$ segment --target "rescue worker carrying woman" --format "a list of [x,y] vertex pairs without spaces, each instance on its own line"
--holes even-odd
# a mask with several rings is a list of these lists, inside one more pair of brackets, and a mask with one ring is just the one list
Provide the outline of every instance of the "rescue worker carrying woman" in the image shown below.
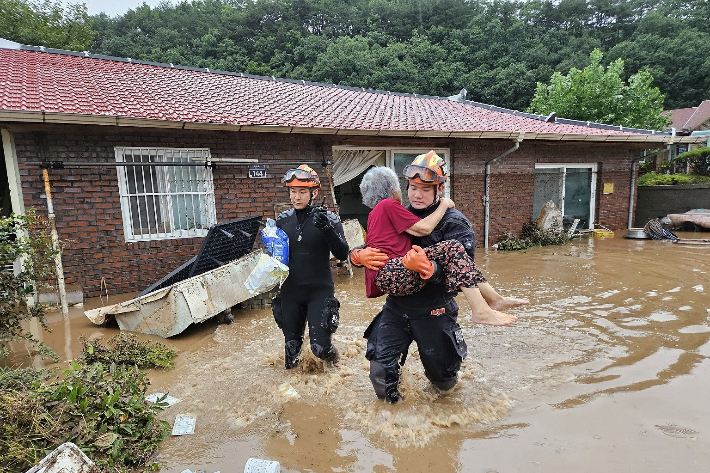
[[281,213],[276,220],[276,226],[282,229],[289,237],[289,274],[283,284],[279,295],[271,301],[275,321],[284,334],[285,342],[285,369],[291,369],[299,365],[306,323],[308,323],[311,350],[316,357],[334,363],[338,361],[338,352],[331,340],[331,335],[337,330],[339,322],[339,302],[334,295],[334,284],[330,266],[330,252],[339,260],[347,260],[349,250],[340,220],[336,214],[314,204],[320,189],[320,181],[317,173],[306,164],[286,172],[282,181],[288,189],[290,201],[294,208]]
[[[370,377],[376,396],[390,403],[397,403],[402,397],[399,387],[399,379],[411,342],[416,342],[419,355],[427,377],[433,385],[444,391],[452,389],[458,381],[458,372],[467,353],[467,346],[458,322],[458,306],[455,300],[456,293],[449,290],[446,285],[431,281],[418,292],[403,296],[388,295],[382,309],[367,329],[364,335],[367,340],[366,358],[370,361]],[[407,192],[410,203],[407,209],[419,218],[425,218],[437,210],[447,177],[444,167],[445,163],[434,151],[416,157],[411,165],[405,167],[404,176],[408,182]],[[448,240],[458,240],[472,260],[475,252],[475,234],[469,221],[460,211],[449,207],[431,234],[413,239],[414,244],[426,248]],[[473,323],[500,325],[513,321],[507,316],[501,319],[498,311],[529,304],[529,299],[501,296],[481,274],[478,284],[480,295],[492,310],[481,313],[472,312]],[[372,270],[379,270],[389,258],[376,248],[367,247],[353,250],[350,256],[352,263],[357,266],[364,266]]]

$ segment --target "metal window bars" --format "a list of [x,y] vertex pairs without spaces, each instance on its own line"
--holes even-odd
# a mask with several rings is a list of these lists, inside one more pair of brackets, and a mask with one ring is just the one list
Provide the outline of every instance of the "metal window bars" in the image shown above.
[[[121,203],[126,241],[135,241],[164,239],[193,236],[198,237],[205,236],[209,227],[216,222],[216,217],[212,171],[209,167],[189,166],[178,166],[200,160],[207,161],[211,158],[209,149],[116,147],[116,162],[123,164],[117,167]],[[165,163],[165,166],[145,166],[146,163]]]

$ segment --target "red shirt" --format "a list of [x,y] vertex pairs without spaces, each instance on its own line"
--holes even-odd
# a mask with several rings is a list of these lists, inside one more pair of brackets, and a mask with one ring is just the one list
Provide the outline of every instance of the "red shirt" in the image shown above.
[[[366,240],[366,246],[376,248],[386,253],[390,259],[403,256],[411,249],[412,244],[410,235],[406,233],[407,229],[421,220],[421,219],[410,212],[397,200],[390,198],[381,201],[373,208],[368,217]],[[365,275],[366,293],[367,297],[377,297],[384,294],[373,283],[378,272],[365,268]]]

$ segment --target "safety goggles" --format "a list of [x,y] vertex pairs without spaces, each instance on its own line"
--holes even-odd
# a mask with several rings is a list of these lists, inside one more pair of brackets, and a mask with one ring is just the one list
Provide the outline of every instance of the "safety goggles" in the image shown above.
[[405,178],[410,179],[414,179],[418,177],[421,181],[428,183],[441,183],[445,182],[445,178],[439,175],[434,171],[428,168],[423,166],[413,165],[408,165],[404,167],[403,173]]
[[310,172],[300,169],[289,169],[286,173],[281,181],[283,183],[290,183],[295,179],[299,181],[308,182],[314,181],[314,176]]

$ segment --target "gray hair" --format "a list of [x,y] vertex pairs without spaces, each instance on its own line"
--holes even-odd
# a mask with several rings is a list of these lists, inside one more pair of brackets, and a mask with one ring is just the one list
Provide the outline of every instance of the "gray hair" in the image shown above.
[[384,166],[377,166],[368,170],[365,174],[360,185],[360,191],[362,195],[362,201],[364,205],[373,208],[382,200],[393,197],[392,191],[396,191],[401,194],[401,189],[399,181],[394,171],[388,167]]

